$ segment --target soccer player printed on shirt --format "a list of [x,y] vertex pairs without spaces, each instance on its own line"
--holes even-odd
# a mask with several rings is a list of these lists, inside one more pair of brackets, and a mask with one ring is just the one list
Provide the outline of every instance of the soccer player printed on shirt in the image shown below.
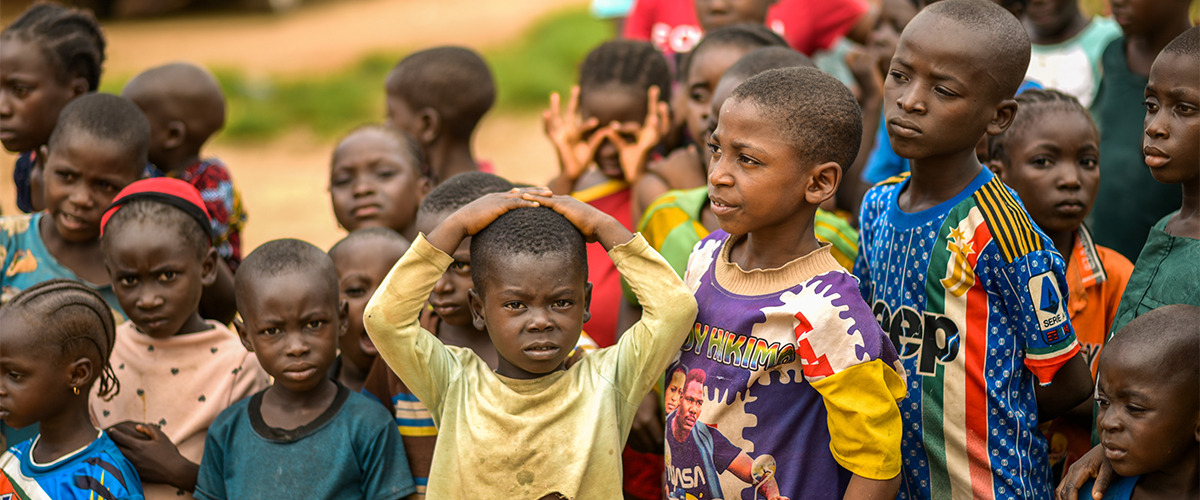
[[[767,453],[752,459],[744,450],[733,444],[714,426],[697,421],[704,403],[706,373],[698,368],[686,372],[683,393],[667,418],[668,435],[665,448],[666,478],[666,497],[670,500],[691,500],[722,497],[721,484],[717,476],[726,470],[751,486],[756,499],[760,491],[767,498],[787,499],[779,495],[774,476],[776,460]],[[672,367],[673,381],[675,374],[684,372]]]

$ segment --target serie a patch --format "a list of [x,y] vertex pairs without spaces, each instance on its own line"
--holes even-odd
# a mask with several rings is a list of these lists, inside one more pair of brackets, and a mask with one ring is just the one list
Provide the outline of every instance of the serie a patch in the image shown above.
[[1056,278],[1051,270],[1032,277],[1028,282],[1028,290],[1032,301],[1035,306],[1039,329],[1043,332],[1049,332],[1051,336],[1056,336],[1053,331],[1067,322],[1066,306]]

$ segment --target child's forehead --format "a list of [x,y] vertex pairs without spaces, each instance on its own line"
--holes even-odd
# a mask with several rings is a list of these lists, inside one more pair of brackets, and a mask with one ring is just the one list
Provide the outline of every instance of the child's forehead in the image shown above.
[[1200,80],[1197,76],[1196,68],[1200,66],[1200,56],[1195,55],[1191,56],[1173,52],[1163,51],[1153,62],[1149,76],[1149,85],[1153,86],[1166,84],[1164,89],[1155,89],[1161,92],[1177,89],[1186,93],[1190,91],[1193,96],[1200,90]]
[[581,90],[579,114],[584,118],[597,118],[602,126],[614,121],[621,122],[642,122],[646,114],[646,92],[635,86],[606,85],[598,87]]
[[[490,253],[495,262],[488,263],[488,267],[495,270],[489,273],[489,285],[497,285],[501,287],[528,288],[541,292],[551,292],[549,285],[557,289],[563,287],[572,288],[584,284],[587,271],[585,265],[574,261],[570,254],[566,251],[545,253],[537,255],[523,252],[512,252]],[[489,292],[496,290],[498,286],[489,286],[485,288]]]

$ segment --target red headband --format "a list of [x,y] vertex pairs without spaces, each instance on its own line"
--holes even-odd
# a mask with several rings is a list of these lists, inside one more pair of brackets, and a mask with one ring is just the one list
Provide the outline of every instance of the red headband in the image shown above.
[[211,241],[213,237],[210,217],[198,190],[188,182],[172,178],[161,177],[142,180],[132,183],[120,191],[101,219],[101,237],[108,220],[125,204],[136,199],[148,199],[170,205],[183,211],[196,220],[203,228]]

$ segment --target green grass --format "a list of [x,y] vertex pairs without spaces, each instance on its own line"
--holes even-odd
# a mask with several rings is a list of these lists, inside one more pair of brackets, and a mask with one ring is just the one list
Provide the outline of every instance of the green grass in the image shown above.
[[[307,77],[278,77],[250,78],[241,70],[213,68],[228,102],[226,127],[221,134],[222,139],[236,141],[269,139],[297,127],[306,128],[321,137],[335,137],[360,124],[382,120],[385,112],[383,83],[392,66],[403,57],[404,53],[381,53],[368,56],[348,68],[326,75]],[[572,9],[550,15],[538,22],[517,40],[484,52],[497,80],[498,101],[496,111],[526,111],[540,109],[546,105],[549,93],[553,91],[566,92],[577,79],[577,66],[591,49],[613,35],[611,25],[590,16],[585,9]],[[108,75],[100,87],[102,92],[119,93],[132,75]]]

